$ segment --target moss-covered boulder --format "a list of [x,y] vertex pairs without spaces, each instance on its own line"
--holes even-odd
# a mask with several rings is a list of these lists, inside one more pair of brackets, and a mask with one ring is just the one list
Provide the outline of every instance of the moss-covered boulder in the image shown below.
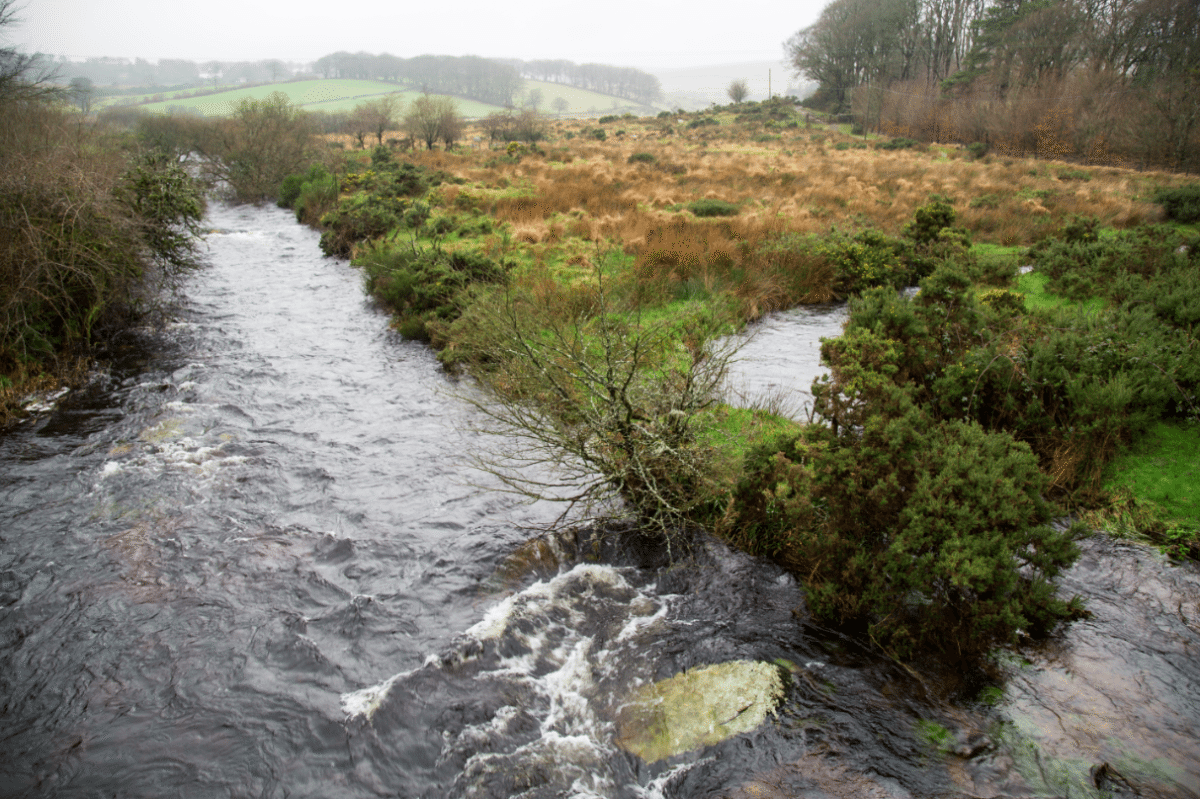
[[773,664],[749,661],[732,661],[676,674],[669,679],[642,686],[618,712],[618,745],[649,763],[716,743],[737,734],[755,729],[773,712],[784,691],[780,670]]

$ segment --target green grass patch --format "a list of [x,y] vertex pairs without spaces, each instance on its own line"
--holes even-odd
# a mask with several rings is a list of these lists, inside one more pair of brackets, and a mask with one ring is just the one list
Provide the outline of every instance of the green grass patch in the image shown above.
[[538,107],[538,111],[553,117],[559,115],[556,102],[559,98],[567,104],[562,114],[572,117],[585,117],[620,114],[631,112],[638,114],[652,114],[657,111],[651,106],[640,104],[630,100],[557,83],[526,79],[524,83],[522,92],[518,94],[518,105],[527,100],[533,91],[541,91],[541,101]]
[[686,206],[687,210],[698,217],[736,216],[740,210],[739,205],[719,199],[705,198],[689,202]]
[[[732,491],[740,478],[742,465],[748,452],[785,434],[799,434],[802,425],[788,418],[760,409],[739,408],[725,404],[718,404],[697,416],[697,437],[700,444],[712,447],[715,451],[712,473],[722,489]],[[716,494],[725,493],[719,489]]]
[[1081,303],[1074,302],[1067,298],[1046,291],[1045,287],[1049,280],[1048,276],[1035,272],[1030,272],[1017,277],[1017,290],[1024,294],[1026,310],[1030,312],[1046,311],[1061,308],[1075,307],[1087,311],[1100,311],[1107,305],[1102,298],[1093,298]]
[[974,243],[971,248],[971,252],[981,264],[1017,264],[1021,258],[1025,248],[1017,246],[1007,246],[990,243]]
[[1097,520],[1111,533],[1149,540],[1164,546],[1172,555],[1200,557],[1200,425],[1195,422],[1171,422],[1159,421],[1135,445],[1119,455],[1106,470],[1104,487],[1118,497],[1111,511]]
[[915,722],[915,729],[917,736],[931,748],[941,752],[949,752],[954,739],[950,731],[946,727],[936,722],[922,719]]

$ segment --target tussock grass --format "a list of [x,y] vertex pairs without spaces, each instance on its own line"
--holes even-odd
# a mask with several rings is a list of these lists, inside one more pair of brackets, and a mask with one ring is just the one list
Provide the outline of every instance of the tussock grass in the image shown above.
[[[861,147],[861,141],[836,131],[735,124],[733,114],[722,114],[716,124],[689,128],[689,119],[625,118],[606,127],[606,141],[593,138],[594,121],[555,121],[549,139],[511,159],[498,145],[488,146],[482,131],[467,130],[459,149],[409,152],[402,157],[425,167],[450,172],[467,183],[444,194],[436,204],[495,217],[503,225],[486,247],[515,256],[519,263],[558,265],[583,258],[598,246],[631,256],[640,293],[648,301],[667,302],[685,295],[733,293],[747,319],[795,303],[829,301],[829,266],[802,252],[767,245],[786,236],[825,235],[835,228],[849,233],[872,228],[895,236],[934,195],[947,199],[976,243],[1014,249],[1053,234],[1073,215],[1096,217],[1102,226],[1122,228],[1162,219],[1161,208],[1150,201],[1155,188],[1181,182],[1175,176],[1109,167],[1088,167],[1085,181],[1071,164],[995,156],[973,161],[958,147],[887,150]],[[697,219],[684,210],[693,202],[718,200],[739,207],[736,217]],[[1032,286],[1023,288],[1035,302],[1051,302]],[[853,145],[837,150],[838,141]]]

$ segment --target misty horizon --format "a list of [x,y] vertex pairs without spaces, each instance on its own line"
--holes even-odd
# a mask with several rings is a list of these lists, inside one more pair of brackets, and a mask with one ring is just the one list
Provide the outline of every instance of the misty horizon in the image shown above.
[[293,64],[309,64],[332,52],[386,53],[405,58],[426,54],[524,60],[556,59],[636,67],[650,71],[762,62],[784,62],[783,40],[817,20],[825,0],[808,0],[800,4],[771,0],[757,5],[752,14],[725,9],[680,12],[680,5],[616,0],[595,11],[542,2],[525,3],[518,11],[507,5],[470,0],[447,13],[425,8],[397,10],[394,4],[366,0],[348,14],[331,13],[327,4],[301,0],[284,8],[259,1],[212,0],[203,6],[167,10],[146,0],[116,0],[102,4],[70,0],[30,0],[17,11],[19,22],[8,31],[8,44],[29,53],[41,53],[74,61],[98,58],[240,62],[274,59]]

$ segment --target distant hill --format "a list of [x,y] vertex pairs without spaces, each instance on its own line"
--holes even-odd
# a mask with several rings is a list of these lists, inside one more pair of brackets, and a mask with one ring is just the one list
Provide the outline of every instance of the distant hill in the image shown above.
[[665,102],[673,108],[681,107],[688,111],[702,109],[713,103],[720,105],[730,102],[725,90],[732,80],[745,79],[750,89],[750,101],[767,99],[769,83],[771,95],[785,95],[790,84],[799,97],[811,91],[802,79],[794,77],[792,67],[781,59],[777,61],[751,61],[673,69],[652,70],[661,82]]
[[[359,104],[390,94],[397,94],[408,102],[421,94],[388,81],[343,79],[312,79],[291,81],[225,89],[214,93],[211,89],[200,88],[131,97],[114,97],[102,105],[130,104],[153,113],[164,113],[173,110],[210,116],[226,116],[237,102],[245,98],[262,99],[274,92],[283,92],[296,104],[309,111],[349,111]],[[526,80],[517,98],[518,104],[526,105],[535,92],[539,92],[538,109],[549,116],[557,113],[556,100],[560,98],[566,103],[563,115],[573,117],[585,117],[628,112],[639,114],[654,113],[656,109],[634,103],[625,99],[555,83]],[[465,117],[481,117],[503,109],[497,106],[457,97],[460,113]]]

